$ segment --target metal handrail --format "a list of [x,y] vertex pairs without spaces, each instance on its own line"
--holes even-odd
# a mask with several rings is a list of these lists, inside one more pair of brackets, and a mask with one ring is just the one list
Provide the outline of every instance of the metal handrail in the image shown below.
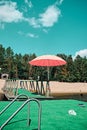
[[16,98],[11,101],[0,113],[0,115],[6,111],[4,110],[6,110],[16,101],[19,97],[24,96],[28,98],[30,98],[28,96],[24,94],[19,94],[21,95],[16,96]]
[[[2,130],[3,127],[16,115],[28,102],[33,101],[37,102],[39,108],[38,115],[38,130],[40,130],[41,122],[41,107],[40,103],[37,99],[31,98],[33,99],[29,99],[24,102],[11,116],[9,118],[0,128],[0,130]],[[28,115],[28,124],[29,126],[30,117]],[[30,111],[29,110],[29,112],[30,112]],[[30,115],[30,114],[29,113],[29,115]]]

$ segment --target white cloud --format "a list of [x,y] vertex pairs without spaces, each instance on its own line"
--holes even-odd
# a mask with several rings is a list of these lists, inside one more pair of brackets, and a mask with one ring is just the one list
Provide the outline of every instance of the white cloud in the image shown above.
[[39,20],[40,24],[44,27],[50,27],[54,25],[54,23],[56,23],[57,22],[60,15],[61,15],[61,11],[54,5],[50,6],[49,6],[45,12],[39,15],[40,16]]
[[43,32],[48,33],[48,30],[44,28],[43,27]]
[[60,0],[59,3],[59,4],[63,4],[61,3],[65,0]]
[[23,12],[27,13],[28,11],[27,7],[26,6],[22,6],[21,8],[23,11]]
[[77,55],[82,56],[80,57],[85,57],[86,56],[87,58],[87,49],[84,49],[76,52],[74,57],[73,58],[75,59]]
[[39,36],[32,33],[27,33],[26,36],[29,37],[34,38],[38,38]]
[[19,31],[18,34],[25,37],[38,38],[39,36],[35,34],[31,33],[24,33],[23,31]]
[[55,3],[56,6],[58,6],[62,4],[64,0],[57,0]]
[[28,18],[24,19],[29,22],[29,24],[35,28],[40,28],[41,27],[38,21],[39,20],[34,17],[30,18],[26,19]]
[[[59,18],[61,14],[61,10],[59,9],[55,3],[54,4],[54,5],[49,6],[45,11],[45,12],[38,14],[38,18],[33,17],[29,18],[31,17],[24,17],[22,12],[20,12],[17,8],[17,4],[16,2],[6,1],[2,1],[4,2],[0,2],[0,22],[3,23],[19,22],[20,21],[28,22],[30,25],[31,26],[35,28],[39,28],[43,27],[47,28],[48,27],[52,27],[57,21],[58,23]],[[31,8],[33,6],[31,2],[32,1],[26,0],[25,1],[25,3],[28,4],[29,7]],[[27,8],[24,8],[24,9],[27,14]],[[62,2],[64,0],[60,0],[62,4]],[[3,27],[4,29],[4,26]]]
[[31,9],[33,6],[31,1],[25,0],[25,2]]
[[59,17],[61,14],[60,8],[59,10],[55,5],[51,5],[53,6],[50,6],[46,9],[44,13],[40,14],[39,13],[39,18],[36,19],[35,17],[29,18],[27,19],[26,17],[26,21],[28,21],[30,25],[34,27],[34,28],[47,27],[51,27],[58,21]]
[[6,2],[0,3],[0,21],[3,22],[11,23],[12,22],[17,22],[23,19],[23,15],[18,9],[17,11],[17,6],[16,2],[10,2],[4,1]]

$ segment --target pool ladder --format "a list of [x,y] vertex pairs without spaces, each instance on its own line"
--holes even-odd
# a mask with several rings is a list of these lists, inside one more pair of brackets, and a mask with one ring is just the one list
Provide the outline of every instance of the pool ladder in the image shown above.
[[24,94],[19,94],[21,95],[16,96],[16,98],[11,101],[0,113],[0,117],[13,103],[17,100],[18,100],[19,97],[24,96],[28,98],[15,112],[4,122],[6,123],[2,123],[4,124],[0,127],[0,130],[2,130],[8,123],[20,110],[28,103],[28,113],[27,123],[29,126],[30,122],[30,104],[29,103],[32,101],[36,102],[38,105],[39,110],[38,111],[38,130],[40,130],[41,124],[41,105],[39,101],[37,99],[33,98],[29,99],[29,97],[28,96]]

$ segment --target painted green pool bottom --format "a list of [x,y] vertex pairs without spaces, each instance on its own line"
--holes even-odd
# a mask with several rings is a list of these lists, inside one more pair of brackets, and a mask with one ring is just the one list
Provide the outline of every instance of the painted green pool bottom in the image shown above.
[[[87,102],[83,102],[75,100],[42,100],[44,101],[40,101],[40,102],[42,106],[41,126],[41,130],[87,130]],[[38,108],[36,103],[32,102],[30,104],[30,117],[31,121],[30,126],[31,127],[27,126],[27,110],[28,106],[26,105],[11,121],[2,129],[5,130],[37,130],[38,112]],[[0,116],[0,125],[5,122],[5,121],[22,103],[23,105],[23,101],[20,102],[16,101],[5,113]],[[2,101],[4,102],[0,102],[0,111],[10,102],[6,101]],[[70,110],[74,110],[76,112],[76,116],[72,115],[71,115],[67,112]],[[79,104],[84,104],[84,106],[79,106]]]
[[30,97],[39,98],[45,98],[45,96],[37,94],[33,92],[30,92],[25,89],[18,89],[18,94],[25,94]]

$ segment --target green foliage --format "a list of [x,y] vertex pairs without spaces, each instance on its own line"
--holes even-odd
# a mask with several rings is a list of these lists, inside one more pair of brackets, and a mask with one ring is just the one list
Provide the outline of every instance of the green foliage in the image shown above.
[[[47,80],[47,67],[41,67],[31,66],[28,62],[37,57],[35,54],[35,53],[29,55],[29,54],[22,55],[20,54],[14,54],[13,50],[10,47],[6,48],[4,48],[0,43],[0,74],[1,76],[1,73],[5,73],[9,74],[9,78],[12,79],[31,79],[31,78],[35,80],[39,78],[39,80]],[[71,55],[68,56],[64,54],[57,54],[57,56],[59,56],[65,60],[66,60],[67,64],[62,66],[52,67],[50,67],[50,80],[54,80],[62,82],[87,82],[87,58],[85,57],[83,58],[78,55],[75,59],[76,60],[73,60]]]

